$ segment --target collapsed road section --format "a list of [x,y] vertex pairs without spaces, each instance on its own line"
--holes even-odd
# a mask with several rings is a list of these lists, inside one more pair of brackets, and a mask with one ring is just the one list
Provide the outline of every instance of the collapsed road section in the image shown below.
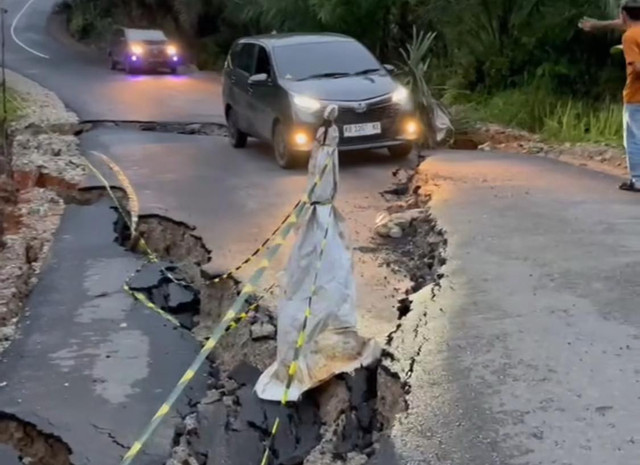
[[[48,187],[55,184],[60,196],[72,204],[64,215],[59,243],[52,250],[50,266],[43,272],[41,284],[31,297],[28,312],[21,327],[21,338],[8,350],[1,364],[0,400],[12,425],[33,425],[43,441],[58,440],[73,465],[92,463],[98,455],[110,463],[116,463],[163,399],[167,391],[200,348],[192,335],[201,341],[221,319],[242,288],[233,276],[217,279],[201,271],[211,253],[189,225],[158,215],[141,217],[138,233],[164,262],[148,264],[125,249],[131,235],[103,189],[75,190],[75,183],[55,183],[55,178],[41,172],[28,183]],[[394,416],[405,409],[404,393],[410,388],[408,376],[390,369],[393,354],[387,352],[380,363],[335,378],[308,393],[299,404],[287,409],[257,399],[251,391],[259,374],[275,359],[277,330],[274,315],[257,292],[247,300],[248,317],[225,337],[168,419],[138,458],[145,463],[232,463],[239,457],[259,461],[275,418],[282,418],[282,426],[273,443],[272,456],[276,463],[317,464],[341,462],[354,464],[365,463],[377,454],[377,444],[393,424]],[[393,254],[399,244],[421,243],[423,238],[433,238],[424,249],[428,269],[397,267],[417,282],[408,293],[437,280],[444,242],[425,205],[421,216],[413,213],[396,225],[403,230],[403,242],[390,234],[373,247],[375,252]],[[122,291],[122,283],[132,274],[131,289],[145,295],[149,302],[179,320],[177,327]],[[37,452],[21,449],[13,438],[4,441],[17,450],[17,454],[38,465]],[[397,199],[388,212],[394,220],[400,202],[410,211],[416,199]],[[80,290],[50,296],[53,289],[67,289],[68,282],[81,283]],[[52,134],[31,124],[28,135],[46,139]],[[115,189],[115,201],[123,202],[122,192]],[[181,128],[168,127],[159,130],[181,132]],[[210,130],[190,128],[196,135]],[[55,152],[58,158],[67,148]],[[113,243],[113,227],[118,241]]]
[[[252,306],[248,324],[235,329],[233,335],[229,335],[210,359],[214,367],[207,394],[176,430],[172,455],[167,464],[172,465],[198,463],[219,464],[232,463],[240,457],[248,463],[259,461],[270,435],[269,426],[278,415],[279,406],[259,400],[252,392],[256,379],[275,356],[275,328],[270,309]],[[402,378],[384,363],[361,369],[350,375],[342,375],[308,394],[284,416],[287,422],[281,439],[275,441],[272,452],[276,463],[306,464],[335,463],[364,463],[376,453],[376,442],[392,426],[395,415],[404,409],[404,393],[409,387],[410,372]],[[388,263],[395,263],[396,268],[408,273],[415,282],[406,294],[414,292],[428,284],[436,284],[442,276],[439,271],[444,261],[445,236],[428,212],[428,201],[411,194],[408,199],[398,200],[388,208],[391,215],[405,230],[403,251],[393,260],[393,251],[397,249],[387,240],[378,245],[388,252]],[[207,316],[215,315],[218,321],[238,293],[237,283],[230,278],[221,281],[197,279],[179,290],[174,282],[161,273],[163,269],[175,274],[179,268],[172,264],[155,264],[145,273],[145,285],[135,285],[150,300],[167,312],[181,316],[188,307],[191,328],[194,320],[201,324],[208,324],[200,316],[204,306]],[[420,244],[419,265],[407,260],[409,244]],[[169,302],[174,298],[170,286],[190,303],[182,308]],[[156,229],[155,234],[168,240],[182,235],[160,233]],[[131,234],[120,226],[121,239],[124,243]],[[172,250],[172,244],[163,244],[163,250]],[[402,209],[406,210],[401,223],[398,219]],[[198,258],[192,257],[187,263],[194,265]],[[199,297],[203,291],[208,293],[209,299]],[[224,306],[211,305],[213,295],[218,295],[213,301]],[[149,231],[140,233],[143,240]],[[384,360],[395,358],[390,353]],[[405,297],[400,306],[407,306]],[[180,261],[186,265],[184,254]],[[172,259],[170,252],[165,258]]]

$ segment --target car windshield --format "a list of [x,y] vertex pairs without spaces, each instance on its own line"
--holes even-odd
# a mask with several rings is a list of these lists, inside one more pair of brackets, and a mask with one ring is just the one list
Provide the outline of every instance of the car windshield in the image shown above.
[[365,47],[356,41],[331,41],[277,46],[274,50],[274,57],[279,73],[283,78],[293,80],[301,80],[319,78],[337,78],[349,75],[371,73],[382,70],[381,65]]
[[165,42],[167,39],[163,32],[158,30],[149,30],[133,29],[129,29],[126,34],[129,40],[132,41],[149,43],[156,42]]

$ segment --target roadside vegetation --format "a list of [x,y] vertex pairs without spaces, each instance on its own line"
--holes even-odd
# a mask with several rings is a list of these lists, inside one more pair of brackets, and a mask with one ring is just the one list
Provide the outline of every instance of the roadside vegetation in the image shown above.
[[[19,109],[17,105],[17,99],[20,97],[10,89],[7,89],[7,98],[6,109],[7,107],[6,119],[7,123],[12,123],[18,115]],[[4,106],[1,101],[1,94],[0,96],[0,121],[5,121]]]
[[200,68],[220,68],[231,42],[241,35],[288,31],[331,31],[349,34],[362,41],[384,62],[396,65],[420,102],[424,102],[432,93],[455,110],[456,119],[494,122],[540,133],[551,139],[570,142],[583,141],[620,143],[621,139],[621,89],[624,82],[623,59],[609,50],[621,41],[617,35],[590,35],[578,30],[577,23],[582,16],[611,17],[617,14],[617,0],[427,0],[67,0],[63,7],[69,12],[69,29],[76,38],[100,43],[113,24],[161,27],[181,40],[193,53]]

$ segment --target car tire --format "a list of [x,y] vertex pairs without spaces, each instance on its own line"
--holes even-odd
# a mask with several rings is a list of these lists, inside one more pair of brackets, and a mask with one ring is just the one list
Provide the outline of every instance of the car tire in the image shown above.
[[242,148],[246,146],[248,137],[246,133],[245,133],[239,129],[237,116],[235,111],[232,108],[227,111],[226,120],[227,118],[227,126],[228,136],[232,147],[237,148]]
[[396,145],[388,148],[390,155],[395,159],[406,159],[413,153],[414,145],[410,143],[403,143],[405,144]]
[[138,68],[130,63],[131,62],[127,61],[124,67],[126,74],[133,75],[138,73]]
[[178,73],[178,68],[175,66],[171,66],[169,69],[171,74],[175,75],[176,74]]
[[296,167],[300,164],[302,157],[300,153],[293,151],[288,147],[286,135],[287,133],[286,128],[283,123],[277,122],[275,125],[273,132],[273,143],[274,155],[279,166],[284,169],[291,169]]

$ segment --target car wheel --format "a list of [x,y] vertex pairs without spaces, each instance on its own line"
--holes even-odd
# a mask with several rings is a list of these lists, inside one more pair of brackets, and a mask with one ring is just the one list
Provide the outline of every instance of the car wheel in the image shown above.
[[117,68],[118,63],[112,58],[110,61],[110,69],[112,70],[116,70]]
[[228,135],[231,145],[235,148],[242,148],[246,146],[247,140],[247,134],[240,130],[238,124],[238,119],[236,113],[233,109],[229,109],[227,113],[227,127]]
[[170,73],[175,75],[176,74],[178,73],[178,68],[175,66],[171,66],[170,69]]
[[284,169],[290,169],[296,166],[296,161],[295,153],[291,151],[287,142],[286,129],[284,125],[278,122],[275,126],[273,134],[273,145],[275,158],[279,166]]
[[413,144],[409,143],[404,143],[406,144],[396,145],[388,148],[390,155],[395,159],[404,159],[410,156],[413,151]]
[[136,74],[137,74],[138,70],[138,68],[132,64],[128,61],[127,61],[124,68],[126,73],[131,75]]

